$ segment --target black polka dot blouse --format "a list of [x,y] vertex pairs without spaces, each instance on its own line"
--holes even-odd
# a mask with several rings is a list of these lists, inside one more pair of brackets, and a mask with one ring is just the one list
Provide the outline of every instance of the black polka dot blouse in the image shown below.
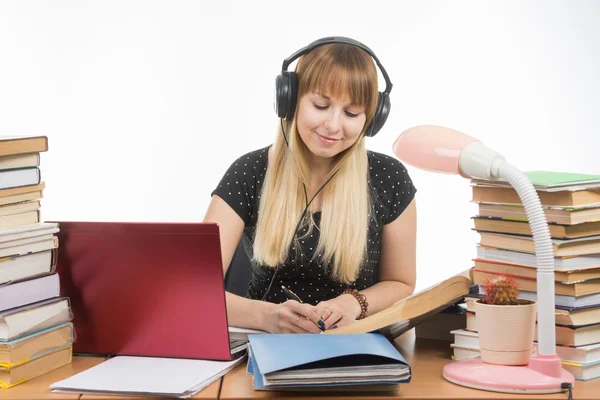
[[[253,264],[247,297],[278,303],[284,302],[288,299],[281,289],[282,285],[288,287],[306,303],[313,304],[339,296],[344,289],[351,288],[362,290],[375,284],[378,280],[378,266],[380,257],[383,226],[395,220],[405,209],[415,196],[416,190],[403,164],[395,158],[376,152],[368,151],[369,173],[369,185],[371,189],[372,203],[371,221],[369,227],[367,255],[356,281],[350,284],[342,284],[334,279],[317,257],[312,261],[319,237],[320,211],[312,214],[318,229],[314,228],[310,236],[300,241],[301,249],[290,248],[290,255],[285,263],[276,268]],[[248,256],[252,259],[252,248],[258,215],[261,190],[268,164],[268,147],[245,154],[234,161],[211,195],[217,195],[230,205],[245,223],[244,235],[243,239]],[[302,236],[307,228],[299,228],[298,237]]]

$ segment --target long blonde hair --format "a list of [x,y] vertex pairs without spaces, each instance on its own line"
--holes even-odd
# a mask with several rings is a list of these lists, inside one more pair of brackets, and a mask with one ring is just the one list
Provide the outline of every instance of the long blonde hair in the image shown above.
[[[329,44],[315,48],[299,60],[296,69],[298,80],[298,101],[305,93],[314,92],[340,97],[349,96],[353,104],[365,107],[366,120],[361,135],[352,146],[336,156],[332,161],[332,166],[324,181],[334,176],[322,191],[322,209],[319,241],[313,257],[331,270],[333,277],[342,283],[350,283],[357,279],[360,268],[366,257],[371,204],[368,182],[368,162],[363,133],[374,117],[378,98],[377,73],[374,62],[368,54],[355,46],[344,44]],[[285,142],[280,128],[268,166],[262,189],[258,218],[253,247],[253,262],[275,268],[287,261],[290,246],[300,249],[295,230],[306,206],[304,187],[309,187],[310,177],[309,150],[300,138],[295,119],[284,122],[289,148]],[[309,229],[303,238],[311,233],[315,224],[309,209],[308,216],[301,224]]]

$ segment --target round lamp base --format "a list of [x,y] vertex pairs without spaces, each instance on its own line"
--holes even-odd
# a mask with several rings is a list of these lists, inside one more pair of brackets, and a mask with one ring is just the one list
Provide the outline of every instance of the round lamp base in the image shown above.
[[527,365],[521,366],[512,366],[489,364],[483,362],[480,357],[450,362],[443,369],[443,375],[446,380],[459,385],[482,390],[511,393],[526,393],[535,394],[560,392],[567,390],[560,386],[565,382],[574,385],[573,375],[560,367],[560,376],[556,377],[545,375]]

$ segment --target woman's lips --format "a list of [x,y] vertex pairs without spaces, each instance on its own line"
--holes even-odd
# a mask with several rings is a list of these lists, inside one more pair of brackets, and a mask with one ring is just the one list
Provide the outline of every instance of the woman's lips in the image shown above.
[[329,138],[328,137],[318,134],[320,133],[315,132],[315,133],[323,144],[331,145],[336,143],[341,139]]

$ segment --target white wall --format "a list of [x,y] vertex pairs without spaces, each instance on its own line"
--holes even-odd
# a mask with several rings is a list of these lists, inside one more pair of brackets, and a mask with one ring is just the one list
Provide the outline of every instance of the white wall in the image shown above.
[[[600,173],[597,151],[600,140],[600,27],[600,1],[461,2],[407,1],[181,1],[13,1],[0,2],[0,134],[44,134],[49,136],[50,151],[42,156],[42,175],[47,185],[42,207],[44,220],[201,221],[209,200],[209,194],[231,162],[241,154],[272,142],[278,124],[272,105],[274,80],[285,57],[318,37],[334,35],[351,36],[369,45],[378,55],[394,82],[391,114],[383,131],[367,142],[370,149],[390,154],[393,141],[406,128],[420,124],[441,124],[478,137],[523,170],[544,169]],[[441,176],[409,168],[418,190],[418,290],[470,266],[478,236],[470,230],[475,207],[470,201],[470,182],[456,176]]]

